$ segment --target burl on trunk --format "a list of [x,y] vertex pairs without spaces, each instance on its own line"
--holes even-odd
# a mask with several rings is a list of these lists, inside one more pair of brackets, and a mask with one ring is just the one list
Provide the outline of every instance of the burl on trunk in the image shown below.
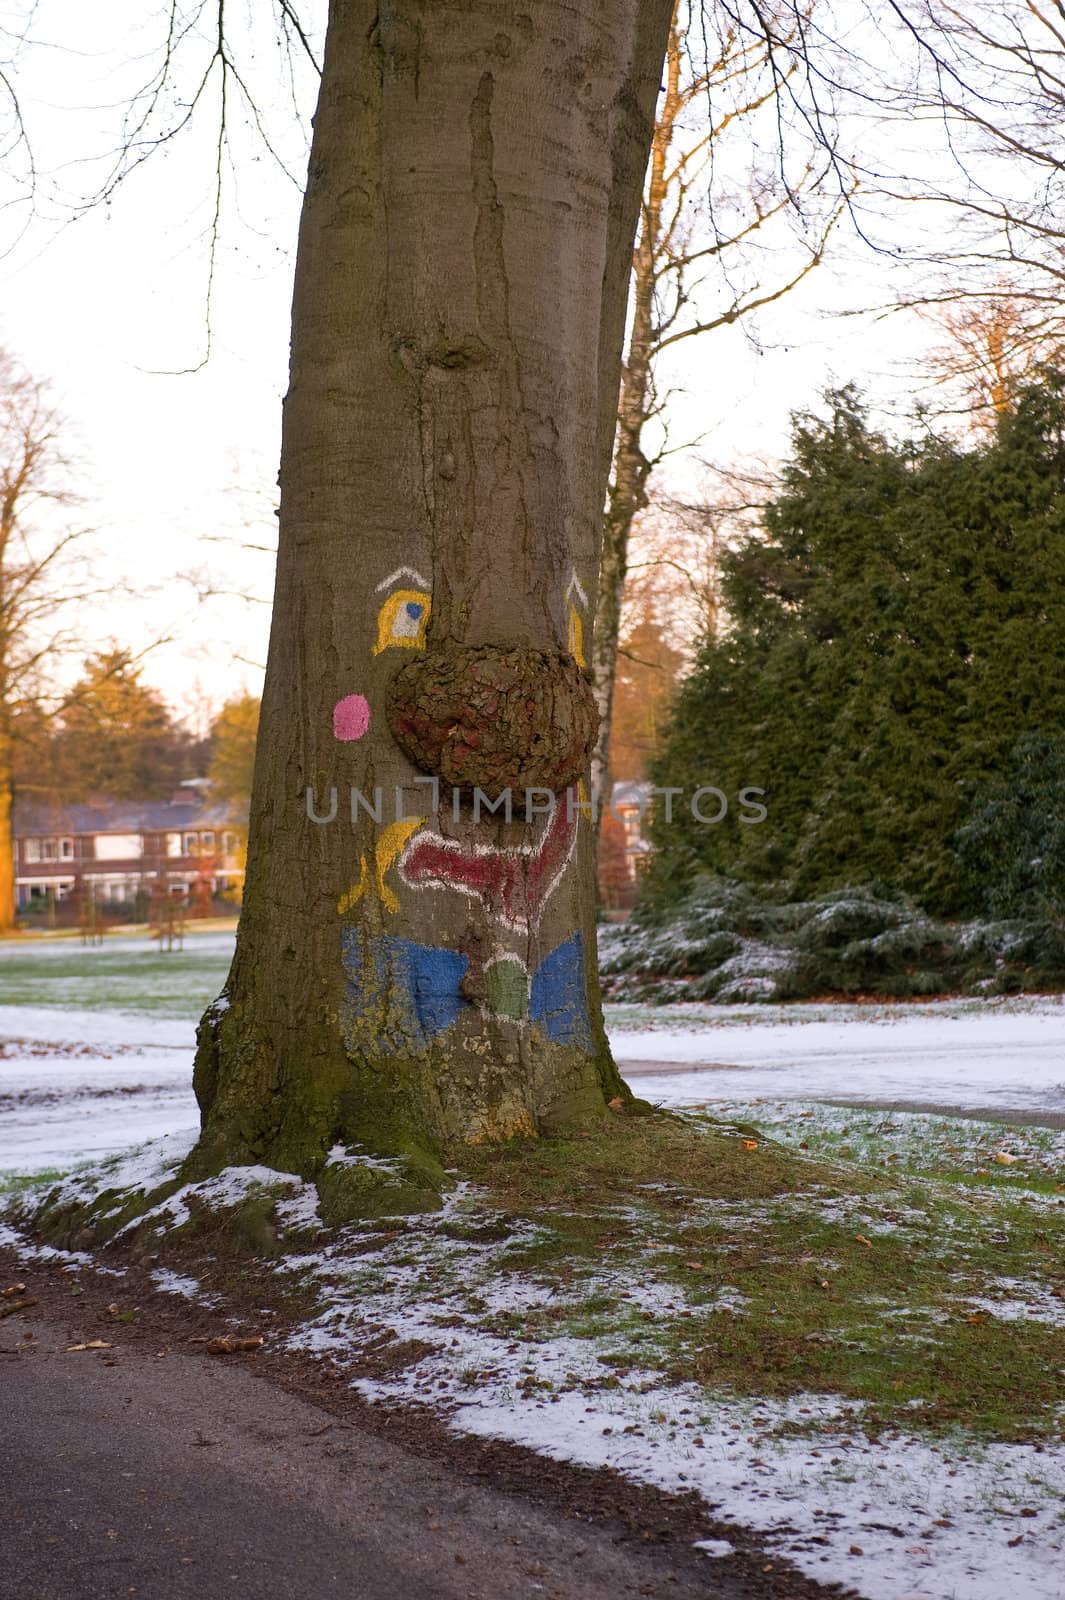
[[406,1156],[426,1170],[455,1143],[534,1135],[591,1119],[624,1090],[603,1035],[595,962],[593,839],[583,782],[598,720],[584,671],[633,239],[671,0],[373,5],[369,0],[333,0],[299,244],[289,393],[285,402],[276,596],[255,776],[244,909],[227,990],[202,1021],[195,1079],[204,1125],[193,1168],[247,1160],[314,1174],[336,1143]]

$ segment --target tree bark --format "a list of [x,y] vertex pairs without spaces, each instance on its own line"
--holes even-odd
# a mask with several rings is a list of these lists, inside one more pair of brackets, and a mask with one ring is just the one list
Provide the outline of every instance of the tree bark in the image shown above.
[[[244,905],[227,992],[202,1021],[195,1080],[204,1123],[192,1170],[248,1159],[313,1175],[335,1143],[406,1156],[426,1170],[456,1143],[538,1134],[601,1114],[609,1098],[626,1094],[603,1035],[595,960],[593,836],[577,787],[595,734],[591,690],[574,663],[594,595],[632,243],[671,8],[669,0],[532,0],[521,11],[493,0],[443,4],[333,0],[297,260],[290,383],[284,411],[279,549],[272,630],[255,772]],[[488,815],[476,789],[496,803],[510,791],[514,820]],[[558,794],[553,815],[525,813],[547,805],[544,789]]]
[[13,829],[14,763],[11,737],[7,728],[0,725],[0,934],[10,932],[14,927],[16,912],[16,884],[15,845]]

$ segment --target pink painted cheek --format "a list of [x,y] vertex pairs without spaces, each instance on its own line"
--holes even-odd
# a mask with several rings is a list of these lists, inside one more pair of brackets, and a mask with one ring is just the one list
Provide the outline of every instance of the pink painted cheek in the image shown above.
[[333,716],[333,729],[335,737],[342,741],[352,741],[361,738],[369,728],[371,717],[369,704],[365,696],[358,694],[353,694],[344,697],[335,705]]

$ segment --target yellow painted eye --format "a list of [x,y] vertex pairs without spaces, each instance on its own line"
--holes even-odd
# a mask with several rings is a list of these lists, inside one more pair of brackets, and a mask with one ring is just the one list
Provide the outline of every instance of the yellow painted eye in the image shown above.
[[378,616],[377,637],[373,650],[374,656],[393,646],[424,651],[427,625],[431,607],[430,595],[423,590],[401,589],[392,593],[381,606]]
[[578,666],[583,669],[586,665],[584,646],[584,628],[581,613],[587,609],[588,599],[575,571],[573,568],[564,598],[567,610],[567,635],[568,649]]

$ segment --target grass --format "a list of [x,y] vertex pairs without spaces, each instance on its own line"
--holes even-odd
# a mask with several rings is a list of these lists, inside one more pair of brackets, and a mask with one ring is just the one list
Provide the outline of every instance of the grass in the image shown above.
[[[606,1363],[619,1373],[652,1366],[677,1383],[696,1381],[710,1390],[748,1397],[830,1393],[862,1404],[867,1428],[903,1427],[941,1434],[963,1425],[983,1437],[1015,1440],[1060,1436],[1065,1393],[1065,1201],[1001,1186],[972,1191],[949,1181],[885,1172],[835,1155],[843,1134],[823,1137],[821,1153],[792,1150],[751,1130],[703,1119],[618,1120],[602,1137],[478,1152],[464,1167],[513,1223],[533,1224],[534,1232],[501,1253],[499,1268],[532,1277],[552,1292],[548,1302],[510,1320],[509,1331],[536,1342],[559,1334],[607,1341]],[[866,1127],[866,1154],[875,1145]]]
[[130,948],[131,941],[123,939],[118,950],[104,945],[86,948],[65,942],[47,947],[21,942],[0,946],[0,1006],[37,1006],[79,1010],[136,1012],[164,1018],[197,1019],[223,987],[231,956],[220,940],[212,940],[213,948],[198,948],[197,935],[191,935],[182,951],[162,952],[145,937],[142,949]]
[[62,1171],[54,1168],[36,1171],[27,1174],[21,1173],[8,1173],[0,1172],[0,1201],[31,1193],[34,1189],[44,1186],[52,1186],[67,1175]]
[[789,1148],[889,1171],[954,1182],[980,1189],[1013,1189],[1050,1195],[1065,1194],[1065,1130],[1028,1124],[1014,1124],[930,1113],[891,1113],[882,1109],[764,1100],[723,1103],[718,1109],[731,1116],[754,1122]]
[[[931,1116],[768,1104],[731,1107],[732,1117],[614,1114],[595,1134],[466,1150],[458,1174],[465,1182],[440,1213],[369,1221],[315,1240],[298,1231],[282,1241],[274,1267],[256,1265],[256,1293],[283,1308],[299,1284],[299,1303],[336,1329],[336,1349],[354,1356],[372,1332],[455,1347],[456,1372],[486,1339],[505,1364],[543,1356],[537,1388],[627,1383],[701,1387],[707,1397],[756,1402],[823,1394],[857,1406],[855,1427],[928,1436],[1038,1442],[1060,1438],[1065,1407],[1065,1194],[1055,1193],[1064,1134],[1042,1129],[1013,1130]],[[204,1228],[152,1244],[169,1264],[236,1291],[248,1249]],[[1,1191],[27,1212],[28,1188],[54,1183],[56,1174],[38,1174]],[[570,1381],[549,1376],[556,1358],[580,1369]],[[114,1162],[100,1169],[98,1187],[114,1182]],[[995,1152],[1017,1158],[1001,1176]]]

